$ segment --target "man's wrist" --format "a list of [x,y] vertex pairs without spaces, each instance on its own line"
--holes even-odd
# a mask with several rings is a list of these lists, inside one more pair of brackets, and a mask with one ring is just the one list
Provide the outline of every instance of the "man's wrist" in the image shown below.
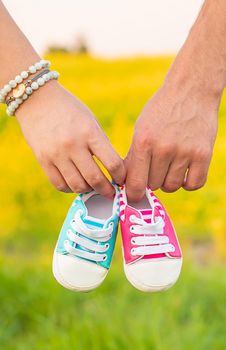
[[192,28],[188,37],[184,45],[177,56],[166,78],[166,84],[170,84],[175,86],[180,89],[187,85],[192,85],[200,95],[204,95],[214,100],[220,100],[223,91],[226,84],[226,49],[223,42],[226,34],[226,24],[224,20],[226,16],[226,12],[222,17],[222,13],[226,9],[226,5],[220,0],[218,4],[210,0],[205,2],[205,3],[196,22]]
[[191,53],[191,57],[197,62],[193,66],[191,60],[186,58],[181,57],[179,62],[177,58],[166,77],[164,85],[169,86],[176,91],[186,90],[192,93],[196,93],[197,96],[204,97],[205,95],[205,99],[214,103],[219,104],[225,85],[225,74],[220,70],[216,69],[212,67],[207,68],[198,63],[199,58],[193,53]]
[[179,53],[166,78],[166,81],[173,79],[176,84],[180,85],[180,87],[188,81],[192,80],[198,89],[205,94],[210,96],[214,96],[219,99],[226,84],[226,64],[222,64],[218,58],[208,55],[208,51],[206,48],[206,43],[204,39],[200,41],[198,38],[194,38],[193,42],[188,42],[182,49],[180,53]]

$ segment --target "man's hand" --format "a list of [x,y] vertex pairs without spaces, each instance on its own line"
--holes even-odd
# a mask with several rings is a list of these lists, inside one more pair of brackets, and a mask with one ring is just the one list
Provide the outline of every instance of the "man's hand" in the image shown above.
[[181,187],[191,191],[202,187],[206,180],[217,130],[217,115],[222,92],[226,83],[226,50],[225,46],[226,26],[226,2],[222,0],[217,1],[211,0],[206,0],[202,9],[184,45],[177,56],[168,74],[163,86],[147,104],[141,114],[137,122],[131,148],[126,159],[127,175],[127,188],[129,199],[138,200],[143,196],[147,183],[154,190],[160,188],[168,192],[175,191]]
[[161,188],[167,192],[172,192],[178,190],[181,186],[188,190],[194,190],[203,186],[206,180],[217,130],[217,104],[210,103],[205,95],[195,90],[195,84],[182,89],[173,88],[170,84],[166,84],[148,101],[136,123],[134,135],[131,147],[126,159],[126,166],[128,171],[127,178],[127,187],[128,197],[132,200],[136,201],[142,198],[147,184],[154,190]]
[[20,107],[16,113],[26,140],[33,150],[38,160],[51,182],[58,190],[66,192],[85,192],[93,188],[99,193],[111,199],[114,194],[114,189],[93,158],[94,155],[102,163],[116,183],[123,184],[125,177],[125,168],[122,160],[113,148],[105,134],[88,108],[73,96],[56,82],[52,81],[39,90],[25,103]]

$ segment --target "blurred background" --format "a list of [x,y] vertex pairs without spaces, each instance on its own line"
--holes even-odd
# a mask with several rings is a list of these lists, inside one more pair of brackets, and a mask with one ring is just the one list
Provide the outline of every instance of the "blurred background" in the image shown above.
[[[143,294],[128,284],[122,270],[121,241],[119,234],[112,268],[104,284],[96,291],[86,294],[75,294],[64,289],[55,282],[51,270],[52,254],[59,231],[69,206],[75,195],[58,193],[50,184],[26,143],[15,119],[6,117],[4,106],[0,110],[0,171],[1,175],[0,188],[0,284],[0,348],[6,350],[59,350],[71,348],[75,349],[114,350],[118,349],[161,350],[172,347],[176,350],[199,349],[226,350],[226,180],[226,96],[223,96],[219,114],[219,131],[207,184],[203,189],[191,193],[181,190],[173,194],[157,193],[173,219],[184,252],[184,266],[178,283],[170,290],[161,294]],[[61,83],[86,103],[94,112],[117,151],[124,157],[129,147],[135,121],[145,102],[160,87],[177,51],[183,43],[202,3],[197,0],[141,0],[137,1],[71,0],[58,1],[4,0],[4,4],[40,54],[51,60],[53,67],[59,71]]]

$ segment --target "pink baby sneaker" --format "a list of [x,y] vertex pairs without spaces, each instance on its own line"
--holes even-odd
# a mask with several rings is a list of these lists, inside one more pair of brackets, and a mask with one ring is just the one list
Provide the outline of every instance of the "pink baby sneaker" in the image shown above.
[[127,203],[126,190],[124,185],[120,192],[120,221],[122,236],[124,259],[124,270],[127,278],[133,286],[142,291],[149,292],[153,292],[165,290],[172,286],[177,280],[180,274],[182,263],[182,255],[178,240],[174,228],[166,211],[151,190],[147,187],[145,197],[139,203]]

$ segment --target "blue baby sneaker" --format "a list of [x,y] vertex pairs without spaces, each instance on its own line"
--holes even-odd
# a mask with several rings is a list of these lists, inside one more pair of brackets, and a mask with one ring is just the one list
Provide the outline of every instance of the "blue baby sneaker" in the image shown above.
[[68,213],[60,233],[53,257],[53,273],[57,281],[64,287],[74,291],[89,291],[95,289],[102,283],[106,276],[110,267],[114,250],[118,227],[119,219],[119,188],[114,185],[116,193],[113,202],[107,199],[93,191],[89,193],[79,195],[74,201]]

